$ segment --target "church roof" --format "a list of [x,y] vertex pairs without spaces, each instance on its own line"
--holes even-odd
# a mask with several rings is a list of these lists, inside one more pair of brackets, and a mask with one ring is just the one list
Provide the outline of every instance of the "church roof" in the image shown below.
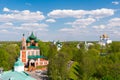
[[15,63],[14,66],[24,66],[24,65],[20,59],[19,57],[18,59]]
[[30,42],[30,40],[31,39],[27,38],[26,42]]
[[35,79],[30,76],[28,76],[30,75],[25,72],[20,72],[9,70],[11,71],[6,71],[2,73],[1,72],[0,79],[1,80],[37,80]]
[[30,40],[35,40],[36,38],[33,33],[33,31],[30,36],[29,35]]
[[35,41],[36,42],[40,41],[36,38]]
[[27,59],[33,59],[42,58],[46,58],[44,56],[36,55],[37,56],[32,55],[27,57],[29,58]]
[[26,48],[31,49],[38,49],[38,47],[37,46],[33,46],[31,45]]
[[39,41],[35,35],[34,36],[33,31],[30,36],[29,36],[26,41],[28,44],[31,40],[35,40],[33,41],[38,42]]
[[[30,76],[29,77],[29,73],[28,75],[27,73],[23,71],[19,72],[14,70],[9,70],[11,71],[6,71],[0,74],[0,80],[37,80],[35,79]],[[18,60],[15,62],[14,66],[24,66],[24,65],[21,61],[19,57]]]

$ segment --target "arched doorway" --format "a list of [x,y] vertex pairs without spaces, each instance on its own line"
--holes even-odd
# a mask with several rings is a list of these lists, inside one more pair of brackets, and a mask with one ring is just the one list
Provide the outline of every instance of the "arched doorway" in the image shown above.
[[31,59],[29,62],[29,66],[35,67],[35,60]]

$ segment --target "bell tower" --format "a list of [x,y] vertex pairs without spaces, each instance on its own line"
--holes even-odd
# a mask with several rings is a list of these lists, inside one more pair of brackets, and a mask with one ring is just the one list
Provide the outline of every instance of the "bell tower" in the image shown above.
[[26,50],[26,40],[24,36],[25,36],[23,33],[22,44],[22,50]]

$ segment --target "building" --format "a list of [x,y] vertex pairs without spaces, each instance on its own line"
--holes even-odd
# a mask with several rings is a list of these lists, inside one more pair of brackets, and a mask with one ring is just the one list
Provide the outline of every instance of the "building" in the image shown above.
[[57,49],[57,51],[60,51],[62,47],[62,43],[58,40],[57,42],[55,41],[53,41],[53,44],[56,45]]
[[56,42],[57,50],[57,51],[61,50],[62,46],[62,43],[59,41]]
[[24,71],[24,65],[20,59],[19,57],[18,59],[14,64],[14,69],[9,71],[7,71],[0,73],[0,80],[37,80],[35,79],[30,76],[28,76],[30,75],[25,72]]
[[85,47],[85,49],[88,50],[90,46],[93,46],[95,44],[85,41],[85,45],[84,43]]
[[45,59],[43,55],[42,57],[40,54],[40,50],[38,46],[38,41],[39,41],[35,35],[33,33],[33,31],[31,34],[27,39],[26,41],[25,37],[23,33],[22,44],[20,52],[20,57],[26,68],[30,68],[31,67],[36,68],[38,66],[43,66],[48,65],[48,60]]
[[100,36],[100,39],[99,44],[102,46],[106,46],[106,44],[108,44],[112,43],[112,40],[110,40],[107,34],[104,34]]

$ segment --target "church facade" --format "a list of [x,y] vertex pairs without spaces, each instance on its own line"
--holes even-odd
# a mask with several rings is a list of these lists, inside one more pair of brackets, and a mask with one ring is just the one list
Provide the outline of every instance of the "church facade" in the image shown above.
[[23,33],[22,44],[20,52],[20,57],[26,68],[27,67],[32,67],[36,68],[38,66],[44,66],[48,65],[48,60],[45,59],[43,55],[42,57],[40,54],[40,50],[38,46],[38,41],[39,41],[35,35],[33,33],[33,31],[30,36],[26,39],[25,38]]

